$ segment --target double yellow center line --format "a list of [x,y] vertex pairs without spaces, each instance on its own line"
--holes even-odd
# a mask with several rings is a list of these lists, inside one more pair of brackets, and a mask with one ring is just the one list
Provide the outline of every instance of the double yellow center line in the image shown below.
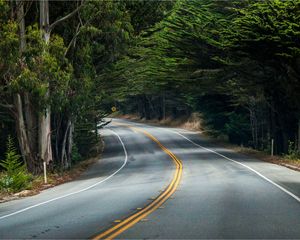
[[94,237],[93,239],[112,239],[114,238],[141,220],[160,207],[176,190],[179,184],[182,174],[182,168],[183,168],[181,160],[176,157],[173,153],[164,146],[152,135],[146,131],[139,128],[134,127],[125,125],[128,127],[137,132],[143,133],[145,135],[153,141],[157,143],[160,148],[167,154],[171,157],[176,167],[176,170],[174,174],[173,178],[171,182],[165,190],[153,201],[138,211],[128,217],[124,219],[119,223],[109,228],[103,232]]

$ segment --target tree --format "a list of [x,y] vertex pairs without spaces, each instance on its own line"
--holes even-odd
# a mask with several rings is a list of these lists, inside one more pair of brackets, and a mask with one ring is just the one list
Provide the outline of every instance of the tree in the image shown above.
[[72,69],[68,64],[60,50],[64,50],[63,41],[57,36],[46,36],[47,42],[41,38],[41,33],[36,24],[28,26],[25,31],[24,3],[20,1],[10,10],[17,12],[17,19],[12,18],[8,21],[3,30],[4,44],[1,49],[1,54],[5,55],[7,50],[7,46],[12,46],[9,50],[12,61],[6,61],[2,64],[6,70],[2,84],[3,89],[2,93],[10,104],[5,104],[10,110],[16,121],[16,128],[20,149],[23,157],[29,170],[33,173],[39,173],[42,168],[42,161],[49,162],[52,158],[50,131],[50,116],[47,116],[51,103],[54,103],[54,99],[58,100],[64,93],[71,75]]
[[294,138],[295,130],[294,126],[298,124],[299,114],[299,75],[300,71],[298,62],[300,58],[299,43],[299,34],[300,26],[298,21],[300,1],[281,1],[249,2],[246,8],[236,9],[238,16],[235,18],[233,26],[225,35],[228,42],[229,51],[232,52],[233,61],[239,61],[241,67],[245,70],[250,60],[256,62],[257,69],[261,71],[260,77],[251,79],[250,84],[262,87],[271,113],[271,135],[275,140],[278,152],[282,151],[286,152],[288,148],[288,141]]
[[[249,124],[245,124],[245,133],[238,137],[253,147],[264,149],[269,146],[270,138],[275,138],[276,149],[278,153],[287,151],[288,141],[295,139],[295,132],[299,135],[296,139],[300,139],[300,131],[296,129],[299,124],[299,45],[299,26],[298,21],[299,1],[265,1],[261,2],[251,1],[214,1],[210,0],[198,1],[178,1],[170,12],[162,20],[145,31],[137,37],[129,49],[127,56],[119,60],[109,72],[112,79],[110,83],[116,89],[115,94],[116,98],[125,103],[120,105],[125,106],[129,103],[139,102],[132,108],[122,108],[140,112],[141,117],[152,118],[157,116],[152,110],[161,104],[155,99],[168,89],[171,93],[185,97],[172,98],[178,105],[185,104],[187,109],[202,111],[208,125],[222,133],[226,133],[224,129],[237,131],[235,125],[236,119],[249,119]],[[123,81],[115,80],[117,77]]]
[[26,188],[30,186],[30,182],[31,176],[27,171],[26,166],[20,161],[21,157],[17,152],[16,148],[14,147],[14,143],[12,138],[9,135],[7,143],[7,148],[4,160],[0,160],[0,166],[2,166],[3,167],[5,171],[5,175],[0,178],[0,189],[3,189],[7,191],[12,191],[14,192],[19,191]]

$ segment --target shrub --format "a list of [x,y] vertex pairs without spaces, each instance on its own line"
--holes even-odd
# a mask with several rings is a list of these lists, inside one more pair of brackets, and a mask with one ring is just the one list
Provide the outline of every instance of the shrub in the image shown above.
[[73,144],[72,149],[72,154],[71,159],[72,157],[72,162],[76,163],[77,162],[81,161],[82,159],[82,157],[78,150],[77,145],[75,144]]
[[4,173],[0,179],[0,186],[1,190],[4,190],[10,192],[16,192],[30,187],[30,182],[32,178],[32,177],[27,171],[25,164],[22,163],[20,159],[21,157],[17,152],[12,139],[11,137],[8,137],[7,146],[7,150],[5,154],[5,159],[0,161],[0,165],[4,168]]
[[300,153],[296,148],[294,142],[290,141],[289,140],[288,154],[284,156],[288,159],[291,160],[299,160],[300,158]]
[[246,144],[249,142],[249,138],[251,135],[249,121],[246,115],[234,113],[231,113],[229,116],[228,121],[225,125],[225,131],[229,138],[229,141],[236,144]]

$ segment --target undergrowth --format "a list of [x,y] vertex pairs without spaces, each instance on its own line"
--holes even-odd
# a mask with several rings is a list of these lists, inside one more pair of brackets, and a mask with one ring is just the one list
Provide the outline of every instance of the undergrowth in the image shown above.
[[32,175],[28,173],[28,172],[25,165],[21,160],[21,156],[18,154],[16,149],[14,145],[13,139],[9,136],[7,142],[7,149],[5,155],[5,159],[0,161],[0,164],[4,171],[1,175],[0,180],[0,190],[6,192],[17,192],[25,189],[29,189],[31,186]]

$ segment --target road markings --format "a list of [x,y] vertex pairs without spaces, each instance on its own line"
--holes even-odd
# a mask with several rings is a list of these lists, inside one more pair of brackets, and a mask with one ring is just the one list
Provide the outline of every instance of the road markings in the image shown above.
[[4,219],[8,217],[16,215],[34,208],[53,202],[73,195],[81,193],[90,189],[110,179],[111,178],[124,168],[127,163],[128,157],[127,151],[125,146],[122,140],[118,134],[115,131],[108,129],[110,131],[115,135],[116,135],[120,142],[124,151],[125,156],[124,161],[121,167],[112,174],[104,179],[100,181],[95,183],[90,186],[80,190],[64,195],[36,204],[17,211],[0,217],[0,220]]
[[270,183],[284,192],[293,198],[297,201],[300,202],[300,197],[297,196],[291,192],[273,181],[267,177],[250,167],[240,162],[234,160],[225,156],[225,155],[219,153],[213,150],[202,146],[196,143],[190,139],[183,135],[175,131],[167,129],[163,129],[165,130],[176,134],[182,137],[196,146],[200,148],[213,153],[225,159],[235,163],[244,167],[253,172],[260,177]]
[[173,178],[171,182],[163,192],[149,204],[128,217],[122,220],[122,222],[116,225],[109,228],[103,232],[94,237],[93,239],[112,239],[119,235],[123,232],[131,227],[138,222],[145,218],[151,213],[160,207],[161,207],[164,202],[169,199],[176,190],[178,186],[182,176],[182,170],[183,168],[181,160],[177,158],[174,154],[159,142],[154,136],[142,129],[130,126],[127,126],[130,128],[145,135],[153,141],[157,143],[160,148],[167,154],[171,157],[176,167],[176,170],[174,174]]
[[[259,172],[243,163],[239,162],[227,157],[224,155],[217,152],[213,150],[202,146],[196,143],[190,139],[180,133],[176,131],[164,128],[156,127],[159,129],[160,129],[174,133],[180,136],[190,142],[194,145],[200,148],[213,153],[227,160],[235,163],[246,168],[254,173],[263,179],[276,187],[293,198],[298,202],[300,202],[300,197],[291,192],[285,188],[276,183],[270,179]],[[184,132],[189,133],[195,134],[195,133],[188,131],[185,130]],[[143,124],[138,124],[141,126],[143,126]]]

